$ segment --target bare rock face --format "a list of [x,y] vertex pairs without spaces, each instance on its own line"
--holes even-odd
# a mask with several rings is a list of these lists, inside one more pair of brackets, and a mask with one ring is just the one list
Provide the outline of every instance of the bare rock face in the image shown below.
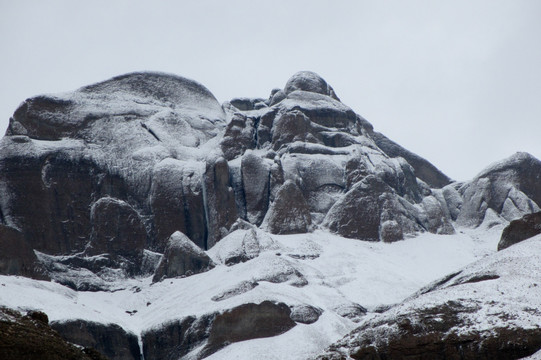
[[48,318],[46,314],[38,312],[29,313],[25,316],[15,310],[4,308],[0,308],[0,344],[0,358],[5,359],[51,360],[58,360],[62,359],[71,360],[103,360],[108,359],[92,348],[86,348],[80,349],[62,338],[57,332],[52,330],[48,323]]
[[117,324],[104,324],[83,320],[70,320],[65,322],[52,322],[50,327],[60,334],[63,338],[71,343],[85,347],[95,349],[112,360],[140,360],[140,352],[138,340],[136,335],[125,330]]
[[242,179],[246,204],[247,220],[251,223],[259,226],[263,220],[268,208],[269,200],[270,165],[263,159],[252,154],[247,154],[242,157],[241,167]]
[[235,222],[238,217],[237,212],[234,192],[230,182],[228,162],[222,157],[215,159],[211,159],[207,161],[204,176],[204,195],[206,199],[206,209],[208,233],[206,248],[210,248],[223,237],[226,236],[230,228]]
[[256,148],[255,135],[255,127],[253,119],[239,113],[235,113],[226,128],[224,138],[220,144],[222,150],[226,159],[231,160],[243,154],[247,150]]
[[290,317],[291,311],[288,306],[282,303],[274,303],[267,300],[259,304],[250,303],[241,305],[223,312],[209,314],[198,317],[191,316],[168,323],[161,327],[148,330],[142,334],[143,349],[145,359],[157,359],[180,358],[184,356],[188,358],[199,359],[205,358],[231,343],[247,340],[275,336],[281,334],[293,328],[296,324]]
[[502,250],[522,241],[541,233],[541,212],[531,214],[527,214],[520,219],[514,220],[503,230],[498,246],[498,251]]
[[25,240],[22,233],[16,230],[0,224],[0,275],[19,275],[40,280],[49,280],[45,270],[38,260],[30,245]]
[[154,242],[152,249],[163,253],[169,237],[173,232],[178,231],[184,233],[200,247],[205,248],[207,234],[202,184],[203,165],[197,166],[191,163],[174,159],[165,159],[155,166],[153,173],[153,179],[150,191],[150,204],[154,218]]
[[291,311],[288,306],[282,303],[274,303],[269,301],[265,301],[260,304],[244,304],[216,316],[210,330],[208,341],[203,351],[203,356],[207,356],[217,351],[223,347],[231,343],[253,339],[275,336],[284,333],[292,328],[297,324],[290,317]]
[[132,263],[131,268],[127,271],[135,273],[142,262],[143,252],[147,239],[147,234],[143,223],[137,212],[130,205],[123,201],[105,196],[93,204],[91,210],[91,217],[92,229],[90,245],[86,252],[91,255],[108,254],[114,259],[126,259]]
[[282,234],[303,233],[309,230],[311,223],[311,219],[307,204],[301,192],[294,182],[287,180],[277,193],[275,200],[271,205],[269,210],[265,218],[263,226],[270,232],[274,234]]
[[153,278],[154,282],[167,278],[192,275],[212,269],[214,265],[212,261],[204,251],[196,245],[187,237],[178,231],[170,236],[164,255],[157,268]]

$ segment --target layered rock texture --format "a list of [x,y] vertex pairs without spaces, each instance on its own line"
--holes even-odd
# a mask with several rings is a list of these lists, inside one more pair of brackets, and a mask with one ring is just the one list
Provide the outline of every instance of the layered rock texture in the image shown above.
[[[235,286],[221,287],[211,298],[202,300],[192,293],[184,297],[206,305],[205,311],[179,312],[167,323],[153,324],[137,334],[109,323],[95,323],[84,317],[53,324],[69,340],[84,346],[94,346],[111,358],[128,359],[144,354],[146,359],[210,356],[227,345],[249,339],[276,336],[333,316],[356,323],[366,315],[366,308],[339,295],[336,306],[302,303],[296,289],[312,286],[307,278],[318,278],[316,287],[325,283],[314,268],[304,265],[322,255],[320,246],[313,242],[296,252],[274,240],[273,236],[291,236],[319,231],[361,241],[393,243],[425,233],[454,235],[457,228],[492,228],[541,210],[541,160],[520,152],[484,170],[470,182],[456,183],[429,162],[390,140],[340,100],[333,88],[316,73],[303,71],[293,75],[282,89],[273,89],[268,99],[237,98],[221,105],[203,85],[189,79],[162,73],[130,73],[65,94],[35,96],[24,101],[15,112],[0,146],[0,275],[17,275],[59,283],[77,291],[126,291],[130,282],[147,281],[157,290],[181,278],[196,286],[200,278],[211,279],[214,267],[225,267],[238,276]],[[474,305],[452,302],[423,310],[427,314],[444,313],[450,316],[449,326],[426,340],[448,335],[461,341],[467,341],[450,330],[463,324],[456,314]],[[267,283],[280,285],[287,296],[271,293],[239,300],[248,294],[263,293]],[[395,356],[363,338],[362,344],[369,344],[381,358]],[[379,337],[378,328],[391,322],[377,319],[372,334]],[[520,241],[510,236],[501,247]],[[104,344],[104,334],[110,334],[112,343]],[[128,307],[124,314],[136,316]],[[138,335],[141,349],[134,345]]]
[[538,272],[541,247],[541,237],[538,236],[475,263],[428,286],[399,305],[363,321],[360,326],[342,340],[331,346],[326,355],[322,355],[318,359],[459,359],[518,359],[531,355],[541,348],[541,296]]

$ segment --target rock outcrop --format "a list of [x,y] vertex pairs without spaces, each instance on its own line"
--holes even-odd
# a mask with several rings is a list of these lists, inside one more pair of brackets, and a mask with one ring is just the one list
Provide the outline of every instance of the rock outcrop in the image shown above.
[[185,235],[178,231],[171,235],[164,253],[163,257],[158,265],[153,278],[154,282],[159,281],[164,278],[184,276],[188,276],[213,269],[214,264],[207,254],[196,245]]
[[223,312],[204,315],[200,317],[191,316],[166,324],[162,327],[149,330],[143,334],[142,339],[145,359],[156,359],[179,358],[186,356],[187,358],[202,359],[212,354],[231,343],[253,339],[275,336],[283,333],[293,328],[296,324],[290,317],[291,311],[289,307],[282,303],[274,303],[267,300],[259,304],[250,303],[241,305]]
[[[236,98],[221,106],[205,87],[191,80],[161,73],[134,73],[121,76],[65,94],[37,96],[26,100],[14,113],[5,137],[0,141],[0,225],[18,230],[27,246],[25,264],[32,256],[28,250],[34,250],[51,277],[78,289],[103,289],[108,281],[102,270],[130,277],[146,275],[153,271],[156,257],[167,251],[169,235],[179,230],[204,251],[210,249],[231,232],[238,219],[275,234],[305,233],[319,228],[360,240],[395,242],[425,231],[440,234],[453,234],[455,221],[462,226],[480,226],[489,208],[503,223],[539,209],[541,194],[537,186],[541,173],[541,162],[528,154],[519,154],[483,172],[470,183],[456,184],[426,160],[410,152],[374,130],[371,124],[340,101],[333,88],[316,73],[301,70],[290,78],[282,89],[274,89],[268,99]],[[239,254],[228,259],[231,264],[248,260],[253,255]],[[12,265],[10,271],[23,274],[22,265]],[[78,276],[70,275],[71,268],[78,270]]]
[[518,153],[485,169],[471,181],[461,186],[458,190],[464,199],[457,220],[458,224],[474,227],[480,225],[488,212],[493,212],[506,221],[511,221],[529,213],[540,211],[541,197],[541,188],[539,184],[541,177],[541,161],[527,153]]
[[501,238],[498,244],[498,251],[506,248],[541,233],[541,211],[536,213],[528,214],[519,219],[514,220],[506,227],[504,229],[502,233]]
[[51,323],[51,328],[58,332],[63,338],[71,343],[87,348],[91,348],[95,349],[108,358],[112,360],[140,360],[140,350],[137,335],[126,331],[117,324],[104,324],[88,321],[75,319],[67,321]]
[[107,358],[92,348],[87,347],[82,349],[77,347],[63,339],[58,333],[51,329],[48,323],[48,318],[46,314],[39,312],[31,312],[23,316],[20,312],[0,306],[0,358],[5,359],[51,360],[106,360]]
[[343,339],[330,347],[327,353],[318,359],[411,359],[516,359],[526,357],[541,349],[541,314],[538,310],[541,305],[541,288],[538,283],[537,271],[541,252],[541,238],[537,236],[479,261],[426,287],[401,304],[361,322],[359,327]]

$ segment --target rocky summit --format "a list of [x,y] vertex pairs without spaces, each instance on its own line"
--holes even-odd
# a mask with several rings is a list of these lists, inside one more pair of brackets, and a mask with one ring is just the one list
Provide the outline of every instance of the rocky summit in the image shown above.
[[[428,161],[374,130],[373,125],[339,100],[336,90],[314,72],[302,71],[293,75],[282,89],[272,89],[268,98],[236,98],[222,104],[201,84],[179,76],[149,72],[131,73],[63,94],[35,96],[24,101],[14,113],[0,147],[0,305],[22,311],[46,311],[51,318],[51,327],[69,342],[95,349],[111,359],[218,358],[324,358],[395,359],[462,358],[511,359],[527,356],[541,348],[537,288],[540,283],[538,240],[521,241],[538,234],[541,205],[541,161],[526,153],[517,153],[485,169],[469,182],[455,182]],[[305,345],[304,351],[287,348],[286,340]],[[17,295],[25,293],[42,299],[32,304]],[[519,291],[534,294],[520,298],[522,308],[515,307]],[[509,224],[498,247],[501,231]],[[64,303],[66,312],[55,309]]]

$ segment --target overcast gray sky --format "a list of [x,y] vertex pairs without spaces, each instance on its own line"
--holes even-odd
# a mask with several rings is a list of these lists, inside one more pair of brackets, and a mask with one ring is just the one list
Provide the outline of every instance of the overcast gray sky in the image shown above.
[[131,71],[154,70],[178,74],[201,82],[222,102],[238,96],[267,97],[273,87],[283,87],[290,76],[300,70],[316,71],[331,84],[343,102],[370,121],[376,129],[410,150],[426,158],[455,180],[468,180],[491,163],[519,151],[526,151],[541,159],[541,0],[368,1],[278,1],[233,0],[223,1],[58,1],[0,0],[0,131],[4,131],[13,112],[22,100],[33,95],[67,91]]

